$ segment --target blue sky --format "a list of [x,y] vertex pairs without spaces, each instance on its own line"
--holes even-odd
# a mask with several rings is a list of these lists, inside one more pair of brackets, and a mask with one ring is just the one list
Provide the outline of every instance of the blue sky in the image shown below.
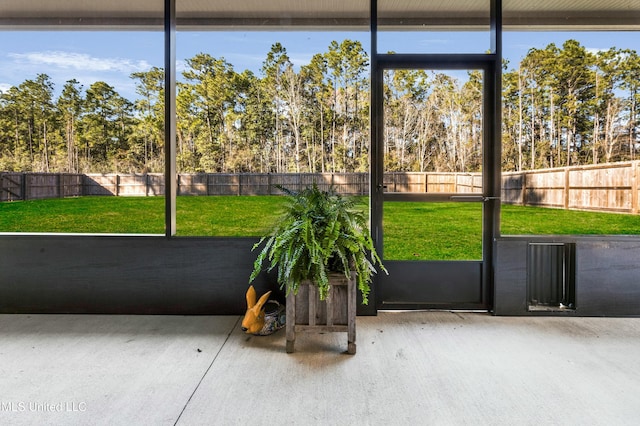
[[[34,79],[38,73],[47,73],[60,91],[66,80],[74,78],[87,87],[93,82],[102,80],[114,86],[119,93],[129,99],[135,99],[135,82],[128,76],[133,72],[148,70],[152,66],[163,67],[163,34],[158,32],[34,32],[6,31],[0,33],[0,91],[29,79]],[[313,54],[326,51],[330,41],[348,38],[361,40],[366,50],[370,50],[368,32],[235,32],[178,32],[178,70],[183,69],[183,60],[205,51],[215,57],[224,57],[238,71],[250,69],[258,73],[272,44],[277,41],[283,44],[293,62],[298,66],[307,63]],[[524,33],[505,32],[503,37],[504,55],[514,67],[531,47],[544,47],[553,41],[560,46],[566,39],[575,38],[588,49],[629,48],[640,51],[640,32],[556,33],[546,32]],[[390,33],[379,40],[379,51],[393,50],[401,52],[406,45],[421,52],[442,53],[449,52],[480,53],[488,49],[488,39],[482,32],[457,35],[451,33],[431,34],[417,34],[415,39],[408,41],[406,33],[396,34]]]

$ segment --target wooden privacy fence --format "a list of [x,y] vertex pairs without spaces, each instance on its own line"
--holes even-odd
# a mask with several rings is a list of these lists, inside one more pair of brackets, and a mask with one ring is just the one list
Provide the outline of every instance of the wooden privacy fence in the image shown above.
[[[131,196],[144,196],[165,195],[164,175],[152,173],[140,174],[82,174],[2,172],[0,176],[0,201],[6,201],[100,195]],[[311,173],[289,174],[262,174],[256,173],[234,174],[201,173],[203,174],[177,174],[177,195],[276,195],[284,193],[276,187],[280,185],[292,190],[297,190],[314,183],[325,190],[332,186],[340,193],[351,195],[367,195],[369,186],[367,173]]]
[[[352,195],[369,195],[369,173],[292,173],[290,174],[179,174],[178,179],[178,193],[182,195],[277,195],[283,193],[276,186],[281,186],[293,190],[299,190],[314,183],[318,185],[320,189],[325,190],[332,186],[341,194]],[[384,181],[386,191],[395,192],[482,192],[482,179],[481,174],[453,173],[394,172],[385,174]]]
[[[640,161],[518,172],[506,172],[502,174],[502,199],[503,203],[570,209],[638,213]],[[0,201],[5,201],[95,195],[139,196],[164,195],[164,174],[104,174],[32,173],[5,172],[0,174]],[[351,195],[367,195],[369,191],[369,173],[307,173],[273,174],[252,173],[232,174],[203,173],[199,174],[177,174],[177,195],[281,195],[278,184],[294,191],[315,183],[323,190],[332,186],[340,193]],[[384,179],[385,192],[482,193],[482,177],[480,173],[395,172],[385,174]]]
[[[40,173],[8,173],[0,173],[1,201],[99,195],[138,196],[164,195],[164,174],[68,174]],[[277,186],[281,186],[296,191],[315,183],[323,190],[333,187],[340,193],[347,195],[367,195],[369,191],[369,173],[300,173],[280,174],[248,173],[238,174],[202,173],[200,174],[177,174],[177,195],[279,195],[283,193]],[[384,184],[388,192],[482,192],[482,178],[480,174],[454,173],[393,172],[384,174]]]
[[296,191],[315,183],[320,189],[325,190],[332,186],[340,193],[351,195],[367,195],[369,189],[367,173],[302,173],[280,174],[245,173],[241,174],[178,174],[178,189],[179,195],[279,195],[284,193],[276,187],[280,186]]
[[80,174],[56,173],[33,173],[11,172],[2,172],[0,175],[0,201],[11,201],[31,199],[37,199],[67,197],[79,196],[83,195],[83,187],[84,175]]
[[549,169],[521,172],[508,172],[502,174],[502,203],[569,209],[603,211],[638,214],[639,182],[640,176],[640,161],[631,161],[616,163]]
[[129,175],[107,174],[40,173],[2,172],[0,176],[0,201],[10,201],[96,195],[164,195],[164,176],[160,174],[139,174]]

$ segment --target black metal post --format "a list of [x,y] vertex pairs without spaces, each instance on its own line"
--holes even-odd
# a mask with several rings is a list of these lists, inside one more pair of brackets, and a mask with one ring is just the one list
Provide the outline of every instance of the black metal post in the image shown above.
[[176,234],[176,0],[164,0],[164,39],[165,49],[164,53],[165,65],[165,94],[164,98],[165,112],[165,226],[165,236],[170,237]]
[[[382,72],[378,63],[377,40],[377,29],[378,19],[377,0],[370,0],[370,38],[371,42],[370,81],[370,150],[369,154],[370,164],[369,185],[370,207],[370,223],[372,239],[379,255],[383,258],[383,235],[382,231],[383,211],[383,195],[384,163],[382,146],[383,142],[382,134],[383,128],[383,99]],[[373,315],[382,305],[382,299],[380,293],[379,281],[376,276],[370,297],[371,304],[374,308]]]
[[483,182],[485,201],[483,205],[483,301],[490,309],[493,307],[494,293],[495,240],[500,234],[501,182],[501,125],[502,57],[502,0],[491,0],[490,20],[491,48],[493,59],[489,76],[486,80],[485,91],[484,118],[487,122],[485,127],[483,162]]

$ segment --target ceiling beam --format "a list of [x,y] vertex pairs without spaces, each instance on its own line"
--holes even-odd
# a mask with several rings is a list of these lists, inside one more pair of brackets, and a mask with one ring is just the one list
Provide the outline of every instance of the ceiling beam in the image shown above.
[[[623,12],[583,11],[550,12],[504,13],[503,26],[505,30],[570,30],[574,29],[595,30],[640,29],[640,10]],[[367,18],[300,18],[272,17],[268,16],[256,18],[202,17],[177,17],[177,28],[184,30],[257,30],[275,28],[281,29],[338,30],[368,30],[369,23]],[[89,30],[93,29],[126,30],[163,30],[163,18],[130,17],[57,17],[53,16],[39,17],[11,17],[6,15],[0,18],[0,29],[5,30]],[[381,30],[411,31],[422,30],[426,27],[436,30],[487,30],[489,26],[489,16],[457,15],[453,17],[431,15],[422,17],[392,18],[380,19],[377,26]]]

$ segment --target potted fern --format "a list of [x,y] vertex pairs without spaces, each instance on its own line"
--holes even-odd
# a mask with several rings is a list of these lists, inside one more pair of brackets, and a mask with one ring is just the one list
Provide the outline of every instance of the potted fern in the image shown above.
[[[357,208],[354,198],[341,196],[333,188],[323,192],[314,184],[298,192],[279,187],[287,196],[283,214],[270,232],[254,245],[253,250],[263,246],[256,258],[250,282],[254,280],[262,270],[264,261],[268,263],[267,271],[277,269],[277,282],[287,293],[287,351],[292,352],[295,328],[293,321],[297,319],[290,303],[295,300],[299,321],[301,299],[310,301],[311,306],[303,307],[303,312],[308,312],[310,317],[304,329],[308,330],[311,324],[316,324],[316,318],[310,318],[315,315],[319,317],[327,312],[343,312],[344,308],[332,306],[328,309],[321,305],[313,306],[315,294],[320,302],[325,302],[335,296],[331,287],[341,282],[350,282],[360,290],[363,304],[367,304],[372,277],[377,267],[386,272],[376,251],[369,233],[367,219],[362,210]],[[355,306],[347,307],[347,316],[353,317],[353,334],[348,330],[355,341]],[[326,317],[324,329],[318,331],[336,330],[333,319]],[[308,285],[303,297],[296,297],[302,287]],[[350,337],[349,352],[355,351],[355,344]],[[356,298],[344,297],[345,301]]]

